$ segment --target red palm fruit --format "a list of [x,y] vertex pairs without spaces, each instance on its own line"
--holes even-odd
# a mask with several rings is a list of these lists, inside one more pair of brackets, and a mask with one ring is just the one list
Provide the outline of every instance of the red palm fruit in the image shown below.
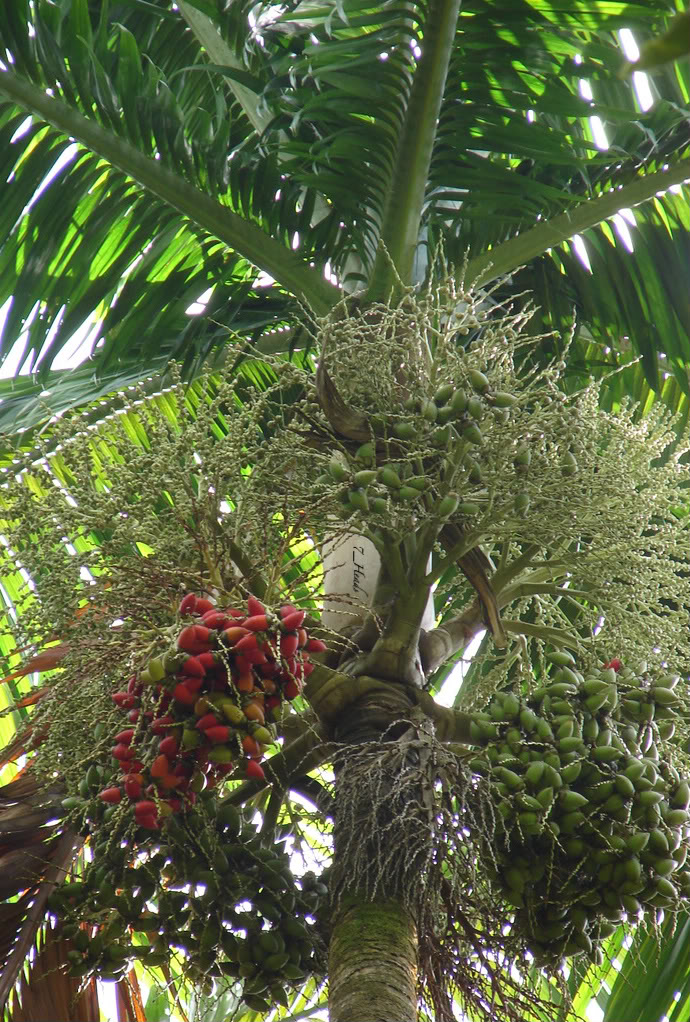
[[130,774],[124,778],[124,790],[128,797],[135,800],[140,798],[142,791],[142,779],[140,774]]
[[251,757],[261,757],[262,753],[258,742],[253,737],[246,735],[242,740],[242,746],[245,753]]
[[135,723],[138,721],[140,713],[140,709],[133,709],[128,712],[127,717],[130,722]]
[[264,678],[261,683],[263,691],[268,695],[274,695],[277,691],[277,686],[275,680],[268,678]]
[[265,710],[271,710],[276,707],[280,705],[281,701],[281,696],[277,694],[269,694],[265,701]]
[[251,632],[245,634],[235,642],[234,649],[242,651],[245,656],[247,655],[247,651],[258,649],[258,640],[256,634]]
[[225,763],[215,763],[215,773],[220,777],[226,776],[228,774],[234,769],[235,764],[232,762]]
[[293,679],[289,679],[283,688],[283,692],[286,699],[291,700],[297,697],[301,691],[301,686]]
[[243,706],[243,710],[245,717],[249,720],[256,721],[263,725],[265,722],[264,710],[260,703],[256,700],[251,700]]
[[238,676],[234,683],[235,686],[239,692],[247,694],[252,692],[255,688],[254,681],[254,674],[250,671]]
[[182,779],[179,777],[171,773],[166,773],[158,779],[158,784],[166,790],[171,790],[177,788]]
[[159,735],[166,735],[169,733],[170,727],[174,725],[174,719],[169,715],[164,715],[151,721],[150,728],[153,733]]
[[204,731],[211,727],[217,726],[221,724],[221,721],[214,713],[210,712],[200,718],[196,723],[196,728],[202,731]]
[[232,625],[232,620],[222,610],[212,609],[201,616],[201,623],[205,626],[213,630],[221,631],[226,628]]
[[253,596],[249,596],[247,603],[247,612],[248,616],[255,616],[265,613],[265,607],[260,601]]
[[128,746],[118,742],[111,751],[113,757],[120,760],[131,760],[135,755],[134,751]]
[[298,629],[298,640],[300,648],[306,647],[308,640],[308,634],[306,630],[302,627]]
[[299,629],[302,625],[306,616],[306,612],[303,610],[297,610],[292,608],[290,613],[282,617],[282,627],[288,631]]
[[137,677],[138,676],[134,675],[129,678],[127,689],[127,692],[131,694],[140,694],[143,688],[143,686],[138,683]]
[[217,725],[206,729],[205,734],[209,741],[213,743],[224,743],[229,741],[231,733],[230,728],[224,725]]
[[298,662],[296,658],[292,657],[286,657],[283,663],[283,676],[288,678],[296,675],[298,668]]
[[152,778],[161,778],[170,771],[170,765],[167,756],[163,754],[156,757],[151,765],[149,772]]
[[621,669],[622,665],[622,661],[618,658],[614,658],[604,665],[605,669],[611,668],[617,673]]
[[206,696],[200,696],[194,704],[194,714],[199,717],[210,711],[212,709],[212,705],[208,700]]
[[217,609],[214,603],[209,599],[197,596],[195,604],[195,615],[201,616],[204,614]]
[[197,602],[197,598],[195,594],[189,592],[182,600],[178,608],[178,614],[182,617],[193,614],[195,610]]
[[196,694],[188,687],[186,683],[180,682],[175,687],[172,694],[175,701],[183,705],[191,707],[196,701]]
[[202,769],[205,768],[208,763],[208,759],[209,751],[208,746],[203,745],[195,750],[195,758],[197,763]]
[[196,700],[196,694],[204,684],[204,679],[197,677],[184,677],[183,682],[191,693],[195,695],[195,702]]
[[144,765],[142,762],[135,759],[129,760],[120,760],[120,768],[126,775],[134,773],[141,773],[144,769]]
[[224,612],[235,621],[239,621],[244,619],[245,615],[243,611],[233,608],[224,608]]
[[266,663],[258,666],[258,672],[262,678],[275,678],[279,673],[280,668],[277,662],[269,659]]
[[124,692],[117,692],[112,694],[111,698],[116,705],[122,709],[131,709],[137,706],[139,701],[135,695]]
[[179,743],[176,738],[171,735],[163,739],[159,744],[159,751],[173,761],[179,750]]
[[111,804],[116,804],[120,802],[122,798],[122,792],[120,788],[112,786],[101,791],[98,796],[104,802]]
[[156,815],[157,811],[156,803],[151,800],[142,800],[137,802],[134,808],[135,816],[138,817],[144,815]]
[[145,829],[156,830],[160,829],[156,817],[152,816],[148,816],[137,819],[137,825]]
[[265,631],[268,629],[268,621],[265,613],[258,613],[258,614],[247,617],[244,622],[244,627],[252,632]]
[[211,639],[211,630],[202,625],[191,625],[181,630],[177,640],[177,647],[187,653],[194,655],[209,651]]
[[298,637],[296,632],[291,632],[281,636],[280,643],[280,652],[283,657],[292,657],[296,654],[298,647]]
[[328,647],[323,641],[317,638],[309,638],[306,644],[305,649],[309,652],[315,653],[316,652],[325,652]]
[[171,807],[173,813],[181,811],[182,807],[182,800],[178,798],[171,798],[167,800],[167,804]]
[[266,776],[260,764],[251,758],[247,763],[245,772],[248,779],[266,780]]
[[203,678],[206,673],[206,669],[200,658],[208,654],[201,654],[198,656],[189,656],[180,667],[179,673],[187,677],[196,677]]
[[113,739],[115,743],[119,744],[130,745],[134,735],[134,729],[127,729],[118,733]]
[[226,645],[233,646],[240,639],[248,634],[248,630],[242,626],[238,625],[232,625],[224,630],[221,634],[221,637],[224,641]]
[[306,660],[304,660],[302,664],[302,672],[305,679],[309,676],[315,668],[315,664],[312,663]]
[[216,662],[214,654],[211,652],[205,652],[195,658],[201,665],[206,673],[213,670],[218,666]]

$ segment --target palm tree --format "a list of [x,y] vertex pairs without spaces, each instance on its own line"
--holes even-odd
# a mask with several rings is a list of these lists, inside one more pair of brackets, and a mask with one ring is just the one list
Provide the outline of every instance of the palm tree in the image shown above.
[[[0,10],[4,68],[0,73],[0,121],[5,142],[0,303],[6,303],[1,356],[25,344],[19,360],[32,374],[1,383],[5,465],[56,449],[61,435],[51,416],[76,410],[91,423],[119,410],[143,451],[151,424],[122,393],[136,382],[177,434],[201,419],[162,397],[180,372],[198,409],[210,392],[235,379],[233,399],[249,407],[281,386],[280,361],[301,369],[281,394],[281,406],[293,407],[312,386],[324,415],[315,451],[324,460],[337,448],[350,461],[371,436],[347,390],[347,358],[323,344],[323,322],[349,318],[363,332],[367,310],[408,309],[415,286],[448,292],[444,266],[463,279],[454,298],[483,323],[523,314],[527,292],[538,308],[525,325],[535,342],[504,379],[567,356],[563,390],[575,393],[587,377],[604,378],[602,405],[616,412],[629,394],[648,412],[657,395],[687,423],[689,331],[684,269],[687,263],[688,73],[682,61],[654,72],[649,110],[640,101],[641,80],[618,79],[624,29],[641,41],[662,29],[675,5],[492,3],[361,4],[219,5],[203,2],[60,5],[45,1]],[[473,689],[499,677],[490,649],[469,674],[453,715],[436,708],[412,669],[427,592],[408,591],[401,621],[391,612],[385,644],[349,682],[332,632],[325,661],[310,677],[307,704],[268,771],[276,792],[268,796],[259,779],[230,787],[230,799],[262,811],[267,834],[292,819],[296,836],[307,843],[312,816],[327,835],[335,812],[338,853],[347,845],[322,766],[336,759],[336,797],[363,784],[369,750],[413,704],[393,706],[396,678],[415,688],[418,707],[449,741],[468,741]],[[334,927],[322,930],[331,947],[331,1018],[416,1018],[415,968],[421,964],[427,1007],[443,1018],[462,985],[468,1012],[496,1012],[491,1000],[504,983],[506,1017],[549,1017],[506,972],[499,983],[486,956],[455,970],[449,991],[432,964],[448,961],[432,926],[418,937],[400,888],[385,889],[384,912],[366,883],[349,887],[336,854],[332,885],[344,897]],[[515,571],[486,577],[488,561],[442,520],[396,576],[397,544],[380,547],[387,567],[377,588],[378,611],[390,604],[390,583],[405,583],[441,540],[431,571],[449,595],[435,606],[448,642],[423,649],[425,680],[435,695],[467,640],[489,623],[494,640],[504,641],[499,611],[527,594],[518,561],[530,558],[524,536]],[[47,897],[82,842],[67,825],[55,840],[50,824],[65,794],[37,786],[29,773],[8,784],[4,797],[3,853],[14,867],[3,915],[21,943],[5,945],[5,997],[44,919]],[[611,963],[572,968],[567,982],[579,1008],[597,993],[610,1018],[650,1018],[650,986],[625,984],[634,958],[621,951],[623,932],[616,930],[606,953],[624,957],[622,977],[610,995]],[[3,689],[14,708],[7,761],[25,752],[27,720],[38,694],[20,672],[55,668],[58,656],[17,668],[16,642],[6,637],[3,648],[12,678]],[[670,1017],[682,1018],[690,980],[674,964],[689,938],[684,921],[673,937],[667,926],[658,967],[654,942],[635,938],[653,976],[683,993]],[[305,608],[318,611],[317,588],[307,582],[319,558],[295,549],[279,529],[274,541],[284,560],[280,586]],[[380,806],[373,823],[352,810],[357,826],[391,829],[419,801],[418,773],[398,788],[398,814]],[[54,367],[79,330],[95,322],[92,356],[75,370]],[[30,552],[13,546],[4,557],[6,606],[25,607],[15,563],[28,564]],[[272,587],[240,549],[225,550],[256,597]],[[32,653],[49,637],[46,621],[28,610],[20,629]],[[331,467],[312,535],[322,543],[338,468]],[[75,948],[49,937],[36,965],[59,983],[50,964]],[[164,962],[171,1004],[195,977]],[[527,642],[546,636],[524,605],[518,634]],[[343,761],[324,740],[364,746],[364,760]],[[319,985],[311,978],[290,1017],[306,1017]],[[398,772],[419,756],[395,732]],[[532,987],[557,1006],[562,993],[538,975]],[[40,847],[41,870],[27,877],[26,847]],[[68,569],[37,526],[45,561]],[[360,676],[383,682],[350,701]],[[313,807],[301,812],[284,791],[301,793]],[[479,960],[492,981],[469,983]],[[93,988],[87,986],[80,1012],[93,1011]],[[430,304],[422,310],[433,325],[444,310]],[[71,978],[60,994],[70,1003],[79,981]],[[52,592],[36,566],[33,576],[43,595]],[[112,557],[101,533],[80,554],[99,546]],[[109,486],[107,457],[96,482]],[[221,1010],[233,1010],[238,997],[229,992]],[[109,433],[112,452],[128,441]],[[372,642],[359,634],[358,656]]]

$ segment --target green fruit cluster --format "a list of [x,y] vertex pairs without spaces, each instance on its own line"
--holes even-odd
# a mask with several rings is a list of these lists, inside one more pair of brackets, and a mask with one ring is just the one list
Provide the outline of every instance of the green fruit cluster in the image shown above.
[[263,1011],[275,1003],[287,1005],[286,986],[299,984],[320,969],[319,940],[311,919],[328,893],[326,887],[312,876],[305,876],[298,886],[291,871],[288,853],[279,845],[265,847],[252,823],[236,807],[204,796],[181,818],[171,818],[153,844],[149,833],[144,851],[134,831],[114,828],[109,836],[100,836],[93,842],[93,860],[77,880],[69,880],[50,895],[48,908],[63,921],[63,932],[74,944],[69,956],[71,975],[116,979],[125,975],[136,959],[148,968],[165,964],[176,950],[184,955],[184,969],[191,982],[209,986],[226,976],[242,984],[247,1005]]
[[690,863],[686,863],[690,828],[690,782],[674,763],[677,753],[668,741],[684,708],[675,676],[652,676],[643,664],[635,670],[616,664],[578,672],[569,653],[557,652],[551,655],[558,669],[549,682],[524,699],[511,692],[496,693],[485,711],[472,715],[472,738],[484,749],[469,762],[473,772],[481,776],[495,822],[495,834],[483,837],[483,856],[504,899],[515,909],[512,933],[522,938],[538,963],[556,964],[565,956],[586,954],[596,961],[601,959],[600,943],[624,920],[634,924],[646,913],[673,910],[690,894]]
[[[444,519],[457,512],[466,516],[477,515],[482,508],[472,500],[463,500],[448,487],[475,486],[482,484],[481,468],[475,459],[467,453],[461,466],[457,466],[454,451],[458,444],[481,446],[484,440],[480,425],[490,410],[499,421],[506,421],[517,400],[513,395],[491,390],[486,375],[472,368],[467,374],[468,391],[446,382],[428,397],[409,397],[399,412],[372,423],[378,439],[362,444],[352,457],[336,454],[331,457],[323,474],[316,479],[317,486],[339,485],[344,518],[355,512],[389,516],[392,505],[422,506],[425,511]],[[419,460],[405,461],[401,443],[422,445],[427,452],[423,460],[426,473],[421,472]],[[428,458],[429,447],[438,449],[438,457]]]

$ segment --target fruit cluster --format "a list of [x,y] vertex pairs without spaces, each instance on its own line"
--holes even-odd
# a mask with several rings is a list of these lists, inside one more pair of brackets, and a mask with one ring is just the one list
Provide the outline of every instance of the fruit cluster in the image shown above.
[[105,980],[122,978],[137,960],[150,969],[167,963],[172,954],[181,953],[186,978],[210,991],[214,981],[241,983],[246,1004],[255,1011],[267,1011],[271,1004],[287,1005],[286,985],[298,984],[321,968],[320,938],[310,918],[319,910],[328,889],[311,874],[295,881],[287,853],[280,843],[269,847],[242,810],[217,800],[214,792],[204,792],[184,816],[173,818],[141,848],[137,832],[126,831],[123,821],[107,832],[103,828],[92,842],[93,859],[77,880],[69,880],[50,895],[49,907],[64,923],[63,933],[71,939],[75,949],[69,952],[70,970],[74,976],[97,975]]
[[[243,763],[247,778],[266,779],[259,761],[275,736],[265,718],[285,699],[295,699],[313,667],[308,655],[326,649],[320,640],[309,637],[303,625],[306,612],[285,604],[276,615],[250,596],[246,613],[235,609],[218,609],[210,600],[189,593],[179,605],[180,629],[173,649],[150,660],[144,670],[131,678],[125,690],[113,693],[112,700],[128,716],[128,726],[115,735],[111,754],[118,764],[122,777],[99,792],[100,800],[113,806],[129,798],[138,827],[156,830],[164,817],[180,812],[202,790]],[[143,699],[148,688],[150,699]]]
[[[357,511],[385,515],[389,513],[391,503],[412,508],[422,502],[426,512],[442,520],[457,513],[466,516],[479,515],[485,502],[485,495],[476,500],[484,485],[481,463],[481,448],[484,441],[481,424],[489,414],[499,423],[507,422],[518,398],[507,392],[492,390],[485,374],[475,368],[467,371],[467,390],[445,382],[432,396],[408,397],[401,412],[378,424],[373,418],[372,429],[394,445],[415,443],[439,449],[437,479],[434,472],[419,474],[420,460],[377,463],[377,444],[372,441],[362,444],[351,459],[336,453],[329,459],[326,472],[316,479],[317,486],[341,485],[340,495],[344,518]],[[521,515],[529,509],[529,497],[524,488],[524,478],[529,472],[532,451],[526,444],[515,451],[514,464],[517,486],[514,498],[514,512]],[[572,476],[579,470],[574,455],[566,451],[560,466],[563,476]],[[461,464],[457,464],[453,452],[458,443],[466,449]]]
[[690,784],[674,765],[671,739],[685,699],[676,675],[653,677],[643,663],[636,671],[616,661],[581,674],[568,653],[557,651],[550,656],[559,669],[548,683],[524,699],[511,692],[496,693],[485,711],[473,715],[472,738],[485,748],[469,763],[473,772],[481,776],[496,820],[496,835],[483,837],[483,854],[506,901],[516,908],[511,932],[523,937],[538,963],[557,964],[563,956],[585,953],[600,961],[599,943],[623,920],[635,923],[646,911],[674,910],[682,898],[690,897],[690,863],[686,863],[690,830]]

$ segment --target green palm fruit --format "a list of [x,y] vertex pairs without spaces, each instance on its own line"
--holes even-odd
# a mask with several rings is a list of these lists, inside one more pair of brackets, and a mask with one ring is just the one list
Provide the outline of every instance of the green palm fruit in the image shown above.
[[599,724],[594,716],[583,722],[582,735],[583,739],[588,742],[595,742],[599,732]]
[[569,738],[574,736],[576,728],[576,721],[571,717],[569,717],[561,723],[556,732],[556,736],[558,739],[565,738]]
[[591,751],[591,758],[596,762],[602,762],[607,763],[612,762],[620,758],[623,754],[621,750],[612,745],[604,745],[600,746],[595,746]]
[[530,505],[530,500],[529,495],[524,492],[521,492],[516,495],[514,499],[514,509],[516,513],[521,514],[526,513]]
[[353,480],[355,487],[361,487],[365,488],[376,479],[377,473],[371,469],[364,469],[355,473]]
[[458,506],[458,512],[466,516],[475,516],[479,514],[481,510],[480,505],[475,502],[469,501],[461,501]]
[[536,796],[541,808],[548,809],[554,801],[555,795],[554,788],[549,786],[541,789]]
[[439,406],[445,405],[453,396],[455,389],[454,384],[451,383],[441,384],[434,395],[434,401]]
[[658,687],[654,687],[649,690],[649,697],[662,706],[669,706],[678,702],[678,697],[675,691],[668,688]]
[[414,423],[407,421],[399,421],[394,424],[393,431],[399,439],[407,441],[413,440],[417,434],[417,429]]
[[467,412],[472,418],[478,422],[484,418],[485,412],[485,406],[481,399],[475,396],[471,396],[468,401]]
[[510,789],[515,790],[523,786],[523,782],[521,777],[513,771],[505,767],[498,767],[496,772],[504,782]]
[[425,475],[414,475],[405,480],[407,486],[413,487],[421,492],[429,488],[430,484],[430,480]]
[[615,779],[615,785],[619,792],[625,797],[632,797],[635,793],[635,787],[628,777],[626,777],[624,773],[619,773]]
[[568,451],[561,460],[561,472],[563,476],[568,477],[575,475],[578,468],[577,462],[573,454]]
[[568,790],[564,789],[559,792],[559,803],[565,812],[572,812],[573,810],[580,809],[584,806],[589,804],[589,800],[584,796],[573,790]]
[[371,442],[366,442],[360,446],[355,453],[355,459],[364,462],[374,461],[376,452],[375,449],[375,445]]
[[461,415],[467,410],[468,399],[466,394],[461,388],[455,391],[450,402],[450,406],[453,412],[456,417]]
[[536,726],[537,717],[535,713],[530,709],[526,707],[520,713],[519,719],[520,721],[520,725],[525,732],[532,732]]
[[329,462],[328,467],[328,471],[332,479],[337,482],[342,482],[348,478],[348,472],[345,466],[339,458],[334,455]]
[[676,809],[687,809],[688,805],[690,805],[690,784],[686,781],[682,781],[675,790],[671,797],[671,804]]
[[408,411],[415,412],[418,408],[418,399],[413,395],[408,396],[403,403],[403,407]]
[[459,503],[459,498],[457,494],[449,493],[439,501],[435,509],[435,513],[441,518],[445,518],[453,514],[457,510]]
[[378,472],[378,477],[381,483],[390,489],[397,489],[401,487],[402,483],[398,474],[394,469],[389,466],[381,468]]
[[542,778],[545,768],[545,764],[542,759],[532,763],[525,772],[525,779],[527,783],[533,786],[538,785]]
[[414,487],[409,486],[405,484],[396,492],[400,499],[406,502],[411,502],[420,498],[420,491]]
[[572,668],[575,664],[575,660],[571,653],[565,650],[557,650],[546,654],[547,661],[559,667],[568,667]]
[[437,420],[438,412],[438,408],[436,404],[433,400],[426,399],[421,402],[421,413],[424,419],[430,422],[434,422]]
[[474,485],[480,485],[483,481],[483,477],[481,468],[477,462],[473,459],[466,459],[466,465],[469,469],[468,481]]
[[524,471],[528,469],[531,461],[531,451],[529,447],[524,445],[518,449],[513,462],[516,471]]
[[464,439],[476,445],[481,445],[483,442],[483,436],[481,431],[475,422],[469,422],[463,427],[462,434]]
[[565,814],[560,818],[559,823],[562,833],[567,834],[571,834],[587,819],[581,811],[577,810]]
[[504,409],[508,409],[514,406],[517,402],[517,397],[510,393],[499,391],[494,391],[490,397],[490,399],[497,408]]
[[562,780],[566,784],[572,784],[580,775],[582,767],[582,764],[579,760],[562,767],[560,771]]
[[675,809],[669,809],[664,814],[664,822],[670,827],[675,828],[685,825],[690,819],[690,813],[684,809],[679,808]]
[[480,371],[475,369],[470,369],[468,375],[470,384],[475,391],[482,394],[486,392],[489,388],[489,381],[485,374]]
[[559,738],[557,743],[560,753],[580,752],[584,752],[585,747],[580,737],[578,736],[572,736]]
[[657,858],[652,867],[658,876],[662,877],[666,877],[672,873],[676,869],[678,865],[674,859],[669,857],[670,858]]

